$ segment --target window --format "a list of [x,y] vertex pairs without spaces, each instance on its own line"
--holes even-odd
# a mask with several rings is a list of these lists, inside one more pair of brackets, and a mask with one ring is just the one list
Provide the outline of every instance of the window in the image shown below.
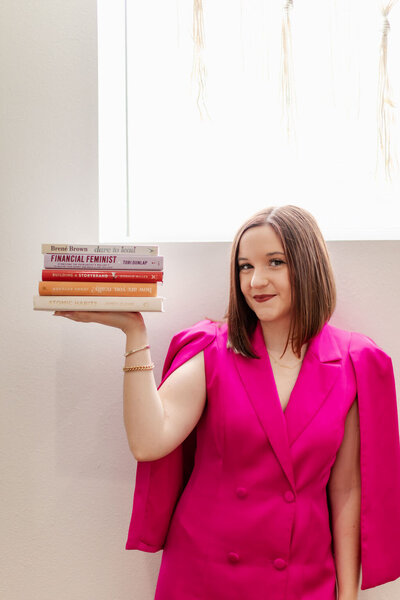
[[[201,117],[197,102],[197,82],[191,79],[193,55],[192,24],[193,0],[113,0],[98,0],[99,78],[100,241],[230,241],[242,221],[261,208],[272,205],[297,204],[313,212],[327,240],[368,239],[400,239],[400,181],[399,168],[388,182],[377,147],[377,101],[379,54],[383,22],[378,2],[335,0],[324,3],[313,0],[294,1],[291,12],[294,86],[296,96],[295,137],[286,139],[280,97],[281,33],[283,3],[260,0],[203,0],[205,43],[203,58],[206,69],[205,102],[209,115]],[[399,116],[400,76],[400,3],[389,14],[388,69],[395,115]],[[399,153],[399,117],[391,128],[393,152]]]

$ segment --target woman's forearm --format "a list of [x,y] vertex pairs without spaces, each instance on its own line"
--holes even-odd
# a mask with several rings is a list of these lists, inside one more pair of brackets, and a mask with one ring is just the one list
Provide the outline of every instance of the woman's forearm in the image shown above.
[[360,569],[360,497],[361,489],[358,485],[347,490],[341,490],[331,491],[330,498],[332,521],[333,542],[338,586],[338,600],[357,600],[359,587]]
[[[157,451],[157,445],[161,439],[164,421],[164,409],[157,388],[152,370],[147,371],[135,371],[124,373],[123,398],[123,405],[124,423],[130,449],[137,460],[152,460],[152,452]],[[141,327],[136,326],[126,330],[126,352],[149,344],[145,324]],[[148,364],[152,363],[150,349],[144,349],[125,358],[125,367]]]

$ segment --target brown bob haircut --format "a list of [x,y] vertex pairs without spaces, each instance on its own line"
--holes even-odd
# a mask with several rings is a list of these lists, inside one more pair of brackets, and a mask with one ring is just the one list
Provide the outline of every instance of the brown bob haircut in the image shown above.
[[230,290],[228,311],[224,316],[228,324],[228,341],[227,346],[245,357],[259,358],[254,352],[250,340],[258,321],[256,314],[248,305],[240,289],[238,262],[238,253],[240,241],[244,233],[251,228],[269,224],[279,237],[283,246],[289,271],[293,307],[289,331],[283,355],[291,339],[293,352],[300,358],[302,345],[306,343],[319,332],[332,315],[336,304],[336,289],[333,272],[325,242],[315,219],[307,210],[294,205],[287,205],[279,207],[270,207],[258,212],[246,221],[237,232],[232,244],[230,266]]

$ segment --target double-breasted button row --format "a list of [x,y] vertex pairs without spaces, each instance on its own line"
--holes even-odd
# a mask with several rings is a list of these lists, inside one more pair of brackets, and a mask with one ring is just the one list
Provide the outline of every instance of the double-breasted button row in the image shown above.
[[[236,488],[236,493],[237,497],[242,499],[247,497],[248,496],[248,492],[247,488],[243,487],[240,487]],[[284,497],[285,501],[289,503],[294,501],[295,497],[294,493],[290,490],[289,490],[284,493],[283,497]]]
[[[276,558],[273,562],[273,566],[278,570],[284,570],[287,566],[287,561],[281,558]],[[231,564],[235,564],[239,562],[240,558],[238,553],[234,552],[229,552],[227,555],[227,559]],[[243,499],[248,496],[248,492],[247,488],[243,487],[236,487],[236,493],[237,497]],[[293,502],[295,498],[294,494],[291,490],[287,490],[283,495],[285,501],[289,503]]]
[[[287,566],[287,561],[281,558],[276,558],[273,562],[273,566],[278,570],[282,570],[286,568]],[[227,556],[228,561],[233,564],[235,564],[239,562],[240,558],[238,553],[234,552],[229,552]]]

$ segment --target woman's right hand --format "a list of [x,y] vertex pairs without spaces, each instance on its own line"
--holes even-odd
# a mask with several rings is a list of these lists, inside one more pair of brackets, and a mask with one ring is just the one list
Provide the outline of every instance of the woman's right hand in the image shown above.
[[118,328],[128,334],[128,331],[145,329],[145,324],[142,316],[140,312],[120,312],[112,311],[108,312],[102,311],[55,311],[53,316],[61,316],[77,322],[92,323],[97,323]]

